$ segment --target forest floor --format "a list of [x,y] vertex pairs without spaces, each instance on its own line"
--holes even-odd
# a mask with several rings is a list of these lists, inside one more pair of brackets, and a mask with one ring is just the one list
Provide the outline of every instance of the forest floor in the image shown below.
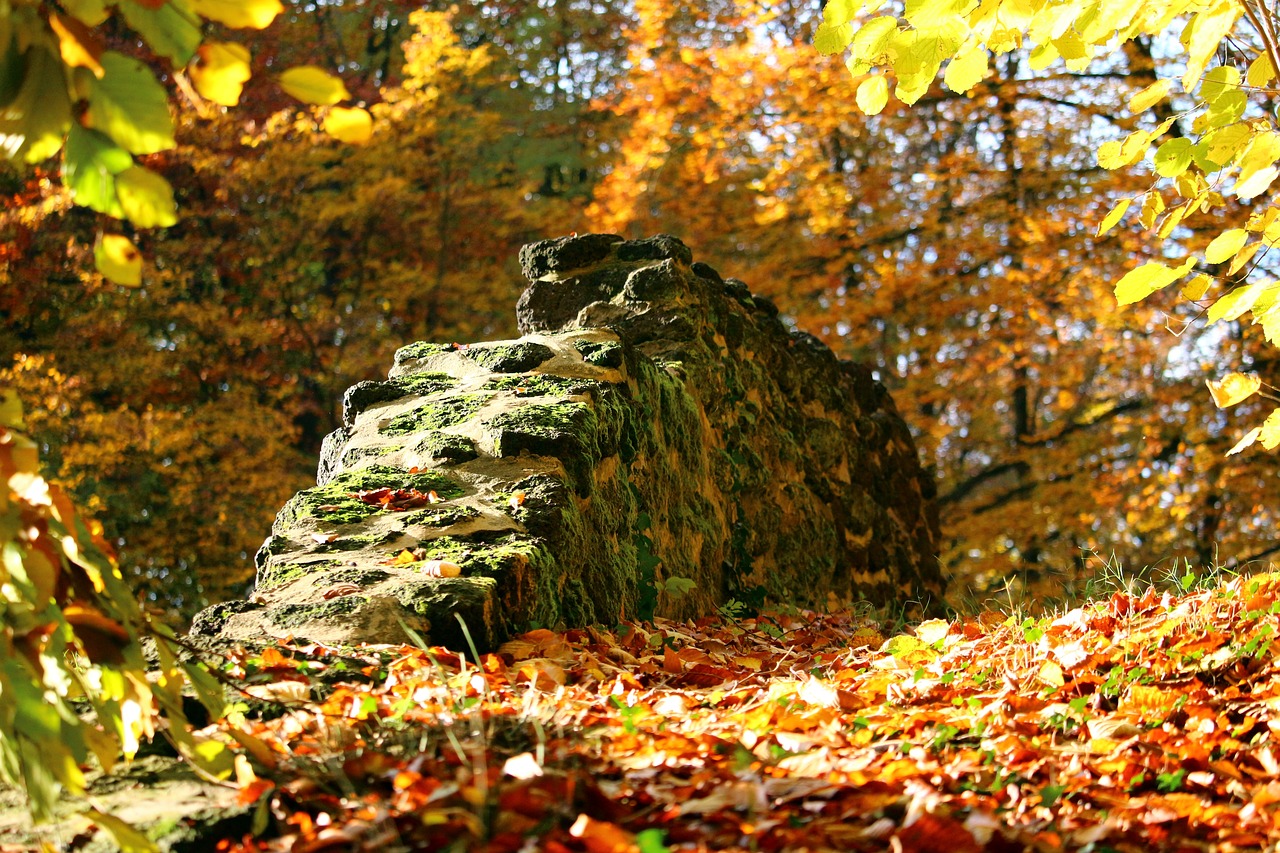
[[[1258,575],[1185,592],[1122,592],[1045,618],[995,613],[923,623],[897,634],[849,612],[763,614],[757,617],[525,634],[483,657],[401,645],[338,651],[294,643],[231,656],[223,672],[248,683],[253,699],[206,733],[233,737],[241,749],[231,780],[194,795],[186,818],[169,813],[150,833],[172,849],[255,851],[545,850],[614,853],[695,850],[1037,851],[1264,850],[1280,841],[1280,575]],[[92,832],[66,833],[38,836],[53,849],[83,849]],[[125,799],[165,798],[143,780]],[[0,851],[21,849],[0,826]]]

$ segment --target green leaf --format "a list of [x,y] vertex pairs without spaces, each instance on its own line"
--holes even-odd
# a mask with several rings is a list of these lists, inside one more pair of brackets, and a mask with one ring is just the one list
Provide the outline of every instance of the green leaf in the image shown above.
[[145,64],[115,52],[104,52],[100,60],[105,72],[104,78],[90,80],[89,108],[86,117],[86,125],[103,132],[123,148],[135,154],[148,154],[168,149],[174,146],[173,125],[165,92]]
[[124,216],[116,195],[115,176],[133,166],[133,160],[130,154],[101,133],[73,124],[67,138],[63,153],[63,181],[72,192],[76,203],[117,218]]
[[0,151],[5,157],[31,163],[37,163],[53,155],[60,149],[71,122],[71,103],[66,87],[61,59],[42,46],[33,46],[24,53],[23,82],[16,96],[0,113]]
[[1154,156],[1155,171],[1162,177],[1173,178],[1183,173],[1191,164],[1193,157],[1192,151],[1193,143],[1187,138],[1177,138],[1161,143]]
[[1158,262],[1148,262],[1125,274],[1115,286],[1115,294],[1118,304],[1122,306],[1138,302],[1182,277],[1194,264],[1194,258],[1190,258],[1181,266],[1174,268]]
[[95,266],[103,276],[114,283],[128,287],[137,287],[141,285],[142,262],[141,255],[131,241],[120,235],[104,235],[99,238],[94,248]]
[[145,5],[134,0],[121,0],[119,8],[126,21],[147,43],[157,55],[167,58],[176,66],[181,66],[190,61],[200,43],[202,37],[199,18],[194,14],[186,0],[168,0],[157,7],[153,4]]
[[888,96],[887,78],[881,74],[874,74],[864,79],[858,87],[855,100],[860,110],[867,116],[873,116],[879,114],[887,104]]
[[139,228],[168,227],[177,223],[176,206],[171,185],[161,176],[142,166],[133,166],[116,177],[117,193],[121,207],[127,219]]
[[1244,245],[1248,237],[1247,231],[1241,227],[1225,231],[1214,238],[1206,248],[1205,253],[1205,261],[1212,264],[1224,262],[1236,254]]
[[1224,92],[1211,102],[1206,117],[1208,125],[1215,128],[1222,127],[1235,123],[1242,117],[1247,104],[1247,98],[1244,92],[1239,90]]
[[104,0],[62,0],[61,7],[78,20],[90,27],[96,27],[105,21],[109,14]]
[[305,103],[324,106],[332,105],[351,97],[341,79],[316,66],[299,66],[283,72],[279,79],[282,89],[291,96]]

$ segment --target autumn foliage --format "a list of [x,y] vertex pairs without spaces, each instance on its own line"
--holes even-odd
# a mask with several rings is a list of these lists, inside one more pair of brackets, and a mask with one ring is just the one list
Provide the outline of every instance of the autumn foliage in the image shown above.
[[[1260,849],[1275,840],[1280,768],[1269,739],[1279,583],[1270,575],[1181,594],[1116,591],[1101,601],[1044,618],[990,612],[964,619],[927,622],[896,636],[853,614],[771,613],[758,618],[530,632],[479,658],[438,648],[389,647],[350,654],[315,646],[288,646],[236,657],[231,668],[253,695],[282,702],[283,715],[240,723],[246,759],[237,765],[240,800],[259,814],[257,837],[223,838],[217,849],[229,851],[373,850],[391,843],[409,849],[611,851],[832,849],[878,851]],[[319,682],[329,683],[319,704],[303,701]]]

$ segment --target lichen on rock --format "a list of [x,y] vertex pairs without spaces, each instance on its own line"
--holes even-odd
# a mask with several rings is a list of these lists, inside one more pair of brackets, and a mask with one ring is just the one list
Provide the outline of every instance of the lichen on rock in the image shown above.
[[[316,486],[286,504],[258,558],[259,582],[252,604],[222,605],[201,615],[195,631],[245,639],[291,635],[329,642],[397,642],[416,636],[457,648],[469,637],[486,648],[530,626],[571,626],[661,615],[680,618],[706,614],[730,601],[824,605],[831,595],[929,613],[942,605],[943,584],[936,557],[938,532],[932,481],[922,472],[911,436],[883,386],[861,365],[840,361],[814,337],[785,328],[772,302],[699,262],[682,242],[666,235],[642,240],[595,234],[534,243],[520,251],[521,268],[531,283],[516,305],[521,339],[472,345],[412,343],[398,351],[388,381],[359,383],[344,398],[344,425],[325,441]],[[442,563],[458,567],[458,578],[431,575]]]

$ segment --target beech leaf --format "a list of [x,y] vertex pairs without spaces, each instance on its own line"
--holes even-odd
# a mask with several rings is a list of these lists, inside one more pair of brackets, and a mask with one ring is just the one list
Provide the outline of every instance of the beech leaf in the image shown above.
[[279,80],[282,89],[291,96],[305,103],[322,106],[329,106],[351,97],[341,79],[316,66],[299,66],[281,73]]

